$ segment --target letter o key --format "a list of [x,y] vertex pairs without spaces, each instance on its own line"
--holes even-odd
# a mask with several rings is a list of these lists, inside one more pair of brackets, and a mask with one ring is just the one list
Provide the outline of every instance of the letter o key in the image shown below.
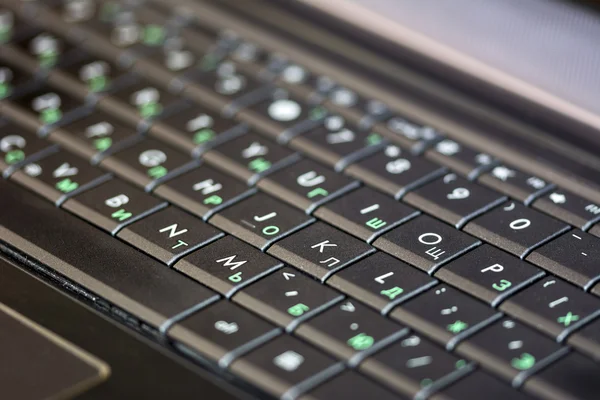
[[439,234],[433,233],[425,233],[421,235],[420,235],[418,239],[419,241],[420,242],[426,245],[434,245],[439,243],[443,240],[441,236]]

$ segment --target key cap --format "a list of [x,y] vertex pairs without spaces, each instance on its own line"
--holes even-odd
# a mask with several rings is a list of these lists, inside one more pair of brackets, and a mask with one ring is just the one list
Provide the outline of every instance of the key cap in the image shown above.
[[259,181],[258,186],[259,188],[288,203],[303,210],[307,213],[311,213],[317,207],[340,195],[357,187],[359,183],[324,167],[310,160],[302,160],[280,170]]
[[478,240],[428,216],[424,215],[411,220],[376,239],[373,245],[377,248],[384,251],[425,271],[432,275],[441,265],[481,244]]
[[288,332],[292,330],[298,323],[306,318],[319,312],[340,301],[343,297],[340,293],[310,278],[293,268],[286,267],[271,274],[239,292],[233,297],[233,301],[261,315],[265,318],[281,326],[287,327]]
[[336,398],[347,400],[361,400],[370,398],[381,400],[402,400],[407,398],[401,398],[359,374],[351,371],[346,371],[319,386],[308,393],[300,397],[299,400],[328,400]]
[[175,346],[186,348],[218,362],[221,367],[227,367],[231,361],[235,358],[236,350],[241,348],[260,344],[263,340],[267,340],[278,334],[278,330],[271,324],[229,301],[220,301],[192,315],[173,325],[168,331],[169,338],[175,341]]
[[362,129],[367,129],[373,126],[376,122],[381,121],[391,116],[392,112],[387,105],[380,101],[363,97],[347,87],[338,86],[329,92],[323,104],[326,107],[333,110],[339,110],[355,123]]
[[118,233],[118,237],[166,264],[171,265],[178,259],[185,255],[222,237],[223,233],[204,222],[174,207],[167,207],[132,224]]
[[96,226],[109,232],[114,235],[125,226],[142,217],[167,206],[167,204],[118,179],[111,179],[66,201],[62,207]]
[[[86,86],[88,94],[104,94],[117,90],[121,87],[137,82],[140,79],[128,71],[128,69],[122,66],[88,53],[83,49],[78,49],[81,53],[80,59],[65,66],[61,66],[60,71],[66,74],[72,79]],[[51,74],[50,81],[54,78]]]
[[538,373],[525,383],[525,390],[533,395],[549,400],[592,400],[597,398],[597,395],[600,390],[600,380],[597,379],[600,374],[600,366],[596,363],[576,353],[572,353]]
[[12,174],[11,179],[23,185],[49,200],[58,205],[64,202],[71,193],[77,190],[82,190],[87,187],[91,187],[107,179],[108,175],[103,171],[97,168],[92,167],[89,163],[69,153],[59,150],[48,155],[39,160],[25,165]]
[[600,278],[597,261],[600,256],[600,239],[579,230],[572,230],[553,240],[535,251],[527,257],[528,261],[545,269],[556,275],[587,290]]
[[168,174],[176,171],[192,161],[191,159],[168,146],[154,139],[144,139],[113,154],[109,157],[103,159],[100,163],[101,166],[112,171],[117,175],[126,180],[145,189],[146,191],[150,191],[157,185],[159,180],[163,178]]
[[0,122],[0,172],[6,178],[20,165],[25,162],[28,157],[45,153],[53,144],[41,139],[31,132],[13,123],[7,122]]
[[487,170],[493,166],[496,161],[492,156],[486,153],[479,152],[471,148],[458,143],[450,139],[443,139],[430,149],[425,152],[425,156],[435,162],[443,165],[471,180],[475,179],[480,173]]
[[524,173],[506,165],[500,165],[495,167],[489,172],[479,177],[478,181],[496,190],[522,202],[528,205],[540,195],[551,189],[553,185],[538,177]]
[[63,125],[77,118],[86,114],[86,104],[82,99],[77,98],[62,90],[52,87],[44,86],[40,88],[14,100],[14,103],[19,106],[42,126],[39,133],[45,135],[52,127]]
[[321,222],[317,222],[282,240],[273,245],[267,252],[300,269],[319,279],[323,282],[334,272],[374,251],[371,246]]
[[116,112],[106,103],[116,100],[120,100],[119,105],[123,112],[126,110],[129,115],[131,120],[138,120],[138,130],[146,130],[152,121],[161,116],[165,116],[174,111],[175,108],[181,104],[180,97],[147,82],[143,80],[138,83],[121,88],[113,93],[114,98],[103,98],[99,100],[97,107],[111,113]]
[[380,346],[406,334],[408,329],[385,318],[375,312],[355,301],[347,300],[331,308],[303,323],[294,331],[295,334],[339,358],[347,360],[354,366],[366,356],[364,352],[376,346]]
[[215,293],[169,269],[160,263],[81,220],[33,195],[14,184],[0,180],[0,209],[12,211],[0,213],[0,235],[4,243],[26,253],[30,260],[43,260],[44,265],[88,291],[87,296],[96,301],[99,307],[108,308],[107,302],[112,303],[116,309],[129,313],[128,323],[136,322],[136,318],[157,328],[169,319],[190,308],[216,299]]
[[318,126],[310,130],[301,136],[293,138],[290,143],[290,146],[301,151],[322,162],[331,166],[337,171],[343,170],[349,163],[373,153],[384,145],[384,138],[374,130],[361,130],[356,126],[349,123],[342,117],[338,115],[332,115],[327,117]]
[[600,205],[567,191],[561,190],[555,190],[540,198],[533,203],[533,207],[580,229],[586,230],[596,221],[600,218]]
[[269,245],[287,235],[298,230],[316,220],[290,206],[262,193],[258,193],[234,205],[229,207],[210,218],[210,223],[225,231],[262,250],[266,249]]
[[449,349],[454,348],[458,342],[467,335],[499,318],[501,314],[475,299],[445,284],[441,284],[428,290],[409,301],[392,310],[391,317],[419,330],[431,338],[443,344]]
[[188,211],[206,220],[218,210],[252,193],[245,184],[225,174],[206,165],[201,166],[158,185],[154,193]]
[[35,71],[35,63],[17,63],[10,55],[0,54],[0,99],[6,99],[12,97],[20,97],[21,95],[33,89],[40,84],[40,77],[34,75]]
[[417,216],[419,212],[378,192],[366,187],[362,187],[343,196],[317,209],[314,215],[339,228],[370,243],[383,233]]
[[528,374],[523,374],[524,371],[529,371],[554,359],[567,351],[566,347],[562,347],[550,339],[535,331],[509,318],[504,318],[477,333],[472,337],[458,345],[456,352],[479,363],[485,368],[512,383],[514,387],[520,386]]
[[432,143],[440,140],[440,133],[435,129],[429,126],[410,121],[397,115],[393,115],[387,120],[375,125],[376,129],[393,142],[410,149],[413,154],[419,154]]
[[505,201],[506,197],[484,187],[476,185],[455,174],[451,173],[407,194],[402,200],[438,218],[455,226],[458,230],[470,220]]
[[513,254],[524,259],[534,248],[543,244],[567,230],[568,226],[556,220],[515,202],[509,201],[472,221],[465,226],[464,231],[469,233],[487,242]]
[[190,105],[166,118],[158,120],[151,126],[148,134],[171,145],[189,154],[198,155],[206,151],[206,150],[246,132],[247,128],[244,124],[238,124],[231,120],[226,119],[213,112],[206,107],[194,104],[193,106]]
[[242,287],[256,280],[281,267],[282,263],[245,243],[231,236],[225,237],[185,257],[174,265],[175,269],[229,297]]
[[282,335],[239,359],[233,362],[230,368],[232,372],[251,382],[277,398],[288,398],[285,394],[291,392],[295,386],[318,374],[325,374],[329,376],[344,368],[332,358],[324,354],[320,351],[288,335]]
[[516,390],[508,385],[479,370],[472,373],[464,378],[459,380],[448,388],[446,388],[440,392],[433,395],[432,400],[460,400],[467,399],[475,393],[480,393],[485,396],[485,400],[504,400],[508,399],[515,400],[532,400],[532,398]]
[[578,331],[572,334],[567,340],[568,344],[574,347],[581,352],[597,360],[600,360],[600,320],[596,320],[588,324]]
[[263,101],[241,110],[236,117],[247,122],[256,127],[258,130],[267,134],[274,139],[281,143],[287,143],[294,137],[309,130],[318,125],[328,112],[322,107],[309,104],[292,95],[286,90],[279,88],[272,92],[271,96]]
[[361,372],[369,375],[402,394],[413,397],[422,390],[429,388],[442,380],[446,384],[470,372],[472,368],[467,361],[448,353],[419,335],[413,334],[386,348],[365,360],[359,367]]
[[589,231],[589,233],[597,237],[600,237],[600,224],[595,224]]
[[445,168],[440,167],[423,158],[413,156],[394,145],[388,145],[385,149],[364,160],[350,166],[345,170],[347,174],[356,178],[375,188],[391,195],[398,199],[402,197],[406,192],[437,178],[445,173]]
[[48,70],[58,65],[64,56],[73,46],[63,40],[50,32],[44,31],[40,31],[39,33],[19,39],[12,40],[12,44],[20,51],[33,59],[40,70]]
[[486,302],[494,307],[524,287],[545,275],[543,271],[511,255],[486,244],[484,244],[444,266],[434,276]]
[[27,37],[33,36],[35,33],[39,32],[39,28],[30,22],[25,20],[11,10],[7,9],[5,6],[0,11],[0,43],[4,44]]
[[236,64],[230,61],[222,62],[216,69],[210,71],[206,71],[190,79],[192,84],[186,87],[182,93],[184,96],[205,105],[209,96],[216,100],[211,101],[211,107],[220,104],[219,110],[223,115],[228,117],[233,115],[242,108],[258,103],[269,97],[273,90],[269,85],[265,86],[255,78],[237,68]]
[[254,133],[248,133],[220,145],[204,154],[203,158],[211,165],[237,177],[245,181],[251,186],[255,183],[263,176],[293,162],[298,156],[288,149],[258,135]]
[[135,127],[130,126],[117,120],[108,114],[100,111],[96,111],[88,115],[51,132],[49,137],[51,141],[58,143],[63,147],[95,162],[99,160],[106,152],[124,145],[133,140],[136,135]]
[[565,282],[553,277],[547,277],[512,297],[500,306],[501,310],[527,323],[555,338],[558,342],[562,342],[569,334],[593,318],[600,314],[600,300]]
[[387,313],[390,309],[401,302],[434,285],[437,281],[415,268],[382,252],[377,252],[336,273],[327,280],[327,284],[375,308],[383,314]]
[[315,104],[322,102],[327,95],[336,85],[334,81],[329,77],[324,75],[319,75],[311,73],[306,67],[294,62],[290,62],[286,67],[281,70],[274,80],[278,85],[288,88],[299,95],[303,101]]

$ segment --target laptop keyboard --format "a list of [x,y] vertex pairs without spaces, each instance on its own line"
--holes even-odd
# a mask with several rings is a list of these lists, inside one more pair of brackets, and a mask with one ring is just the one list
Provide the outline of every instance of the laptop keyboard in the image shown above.
[[[3,248],[42,261],[54,270],[43,270],[112,315],[188,357],[231,374],[267,394],[285,399],[462,399],[484,397],[491,399],[542,399],[593,398],[597,397],[600,351],[600,224],[600,206],[453,140],[434,129],[405,119],[382,103],[295,63],[291,55],[266,51],[236,34],[234,25],[217,30],[175,8],[171,10],[158,3],[99,1],[13,1],[0,8],[0,170],[3,175],[0,225]],[[8,211],[20,201],[32,204],[30,215],[13,215]],[[15,184],[39,195],[46,203],[22,192]],[[52,257],[76,268],[64,270]],[[29,237],[35,246],[18,246]]]

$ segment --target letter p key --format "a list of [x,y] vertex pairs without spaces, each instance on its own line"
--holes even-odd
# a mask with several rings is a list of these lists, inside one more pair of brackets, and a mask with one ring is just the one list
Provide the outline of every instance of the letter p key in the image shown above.
[[504,268],[502,265],[498,264],[494,264],[481,270],[482,273],[484,273],[488,271],[497,272],[501,272],[505,269]]

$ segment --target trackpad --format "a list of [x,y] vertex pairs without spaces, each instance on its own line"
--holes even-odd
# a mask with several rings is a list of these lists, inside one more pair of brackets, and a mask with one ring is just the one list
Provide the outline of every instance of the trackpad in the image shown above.
[[3,398],[27,400],[56,399],[68,399],[78,395],[105,380],[110,375],[110,369],[105,363],[1,303],[0,304],[0,353],[1,357],[0,368],[0,386]]

